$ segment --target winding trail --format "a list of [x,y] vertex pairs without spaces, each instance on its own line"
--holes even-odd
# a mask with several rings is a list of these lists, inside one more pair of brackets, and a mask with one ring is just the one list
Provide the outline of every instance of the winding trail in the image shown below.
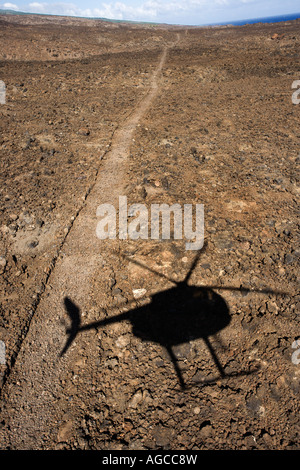
[[[72,367],[73,356],[70,351],[60,359],[59,355],[66,341],[66,328],[62,321],[65,314],[64,298],[68,296],[84,311],[88,311],[88,304],[92,291],[92,280],[104,260],[112,262],[117,257],[113,253],[117,243],[110,240],[99,240],[96,236],[96,227],[97,223],[96,212],[98,205],[109,202],[117,207],[119,195],[125,194],[125,186],[128,176],[128,168],[127,161],[134,132],[140,120],[150,107],[159,90],[159,78],[167,57],[169,47],[164,48],[150,82],[149,90],[121,127],[115,131],[111,146],[101,163],[97,179],[86,200],[85,205],[75,219],[62,247],[39,304],[32,319],[29,330],[24,340],[13,368],[2,391],[4,407],[2,411],[5,421],[5,429],[0,428],[0,438],[2,448],[31,449],[49,448],[57,439],[59,425],[62,421],[65,408],[59,404],[64,400],[66,378]],[[73,344],[78,347],[80,339]]]

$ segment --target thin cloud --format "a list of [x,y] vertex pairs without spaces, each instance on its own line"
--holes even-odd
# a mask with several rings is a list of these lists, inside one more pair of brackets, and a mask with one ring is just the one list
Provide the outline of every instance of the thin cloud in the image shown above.
[[18,11],[19,9],[20,8],[16,5],[11,3],[3,3],[5,4],[1,5],[1,8],[10,10],[14,10]]

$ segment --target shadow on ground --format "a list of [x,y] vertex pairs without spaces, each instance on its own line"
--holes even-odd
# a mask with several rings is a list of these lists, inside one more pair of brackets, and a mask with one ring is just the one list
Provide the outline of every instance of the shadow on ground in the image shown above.
[[[242,292],[250,290],[244,288],[209,286],[199,286],[187,285],[199,258],[199,252],[184,280],[180,282],[171,280],[176,286],[153,295],[149,304],[135,308],[125,313],[120,314],[98,321],[83,325],[81,323],[80,309],[69,297],[65,297],[64,302],[66,311],[71,321],[71,327],[67,331],[68,339],[60,355],[64,355],[74,340],[78,333],[88,330],[106,326],[113,323],[124,321],[130,321],[132,328],[132,333],[143,341],[149,341],[159,344],[166,349],[172,362],[180,385],[182,389],[188,388],[184,381],[173,347],[197,339],[203,339],[211,355],[219,374],[216,378],[201,382],[202,385],[209,384],[224,378],[254,373],[256,370],[242,371],[229,375],[225,373],[224,369],[211,343],[210,338],[225,328],[230,324],[231,317],[228,305],[222,296],[213,290],[217,289],[236,290]],[[283,294],[268,289],[263,289],[255,292],[264,293]],[[132,259],[130,260],[147,269],[151,269]],[[166,277],[162,274],[155,272],[159,276]]]

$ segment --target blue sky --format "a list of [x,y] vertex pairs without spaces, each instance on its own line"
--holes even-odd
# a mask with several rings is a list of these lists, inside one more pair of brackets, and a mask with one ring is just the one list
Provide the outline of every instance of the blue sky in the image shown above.
[[6,1],[0,0],[0,8],[17,10],[25,12],[92,17],[102,17],[111,19],[143,21],[174,24],[199,25],[217,22],[225,22],[295,13],[300,11],[299,0],[187,0],[183,1],[177,0],[123,0],[117,1],[103,0],[72,0],[68,1],[50,0],[16,0]]

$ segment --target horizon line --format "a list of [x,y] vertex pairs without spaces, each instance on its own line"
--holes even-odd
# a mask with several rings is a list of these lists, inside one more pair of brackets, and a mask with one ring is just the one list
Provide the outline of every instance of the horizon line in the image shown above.
[[245,19],[222,22],[198,24],[186,24],[168,23],[149,21],[137,20],[115,19],[100,17],[90,17],[62,14],[43,13],[27,12],[19,10],[4,9],[0,9],[0,15],[30,15],[50,17],[67,18],[87,20],[98,20],[106,22],[123,23],[143,24],[159,26],[159,25],[164,26],[193,27],[220,26],[241,26],[249,24],[255,24],[259,23],[268,24],[273,22],[276,23],[290,21],[294,21],[300,19],[300,12],[291,13],[272,16]]

